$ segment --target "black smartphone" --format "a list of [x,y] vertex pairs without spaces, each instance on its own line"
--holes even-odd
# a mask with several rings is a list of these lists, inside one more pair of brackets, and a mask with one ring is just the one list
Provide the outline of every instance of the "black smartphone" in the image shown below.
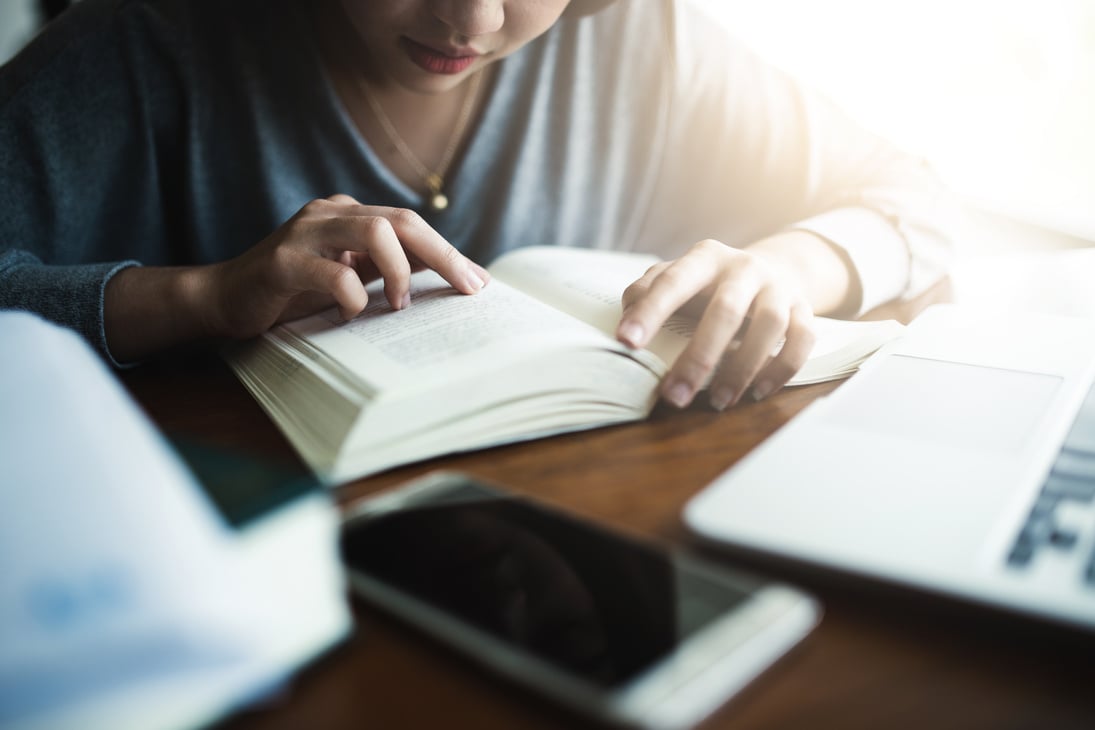
[[688,727],[710,713],[799,641],[816,625],[820,614],[817,602],[797,589],[711,564],[690,555],[622,534],[459,473],[441,471],[354,505],[344,517],[339,545],[352,591],[366,600],[411,623],[510,678],[614,724],[652,728]]

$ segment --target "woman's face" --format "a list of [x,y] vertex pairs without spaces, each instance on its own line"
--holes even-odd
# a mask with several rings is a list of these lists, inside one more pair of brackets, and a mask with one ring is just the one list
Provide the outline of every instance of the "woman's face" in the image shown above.
[[435,93],[452,89],[476,71],[512,53],[548,30],[566,8],[571,0],[341,0],[342,5],[374,68],[383,78],[377,79],[382,83],[390,81],[413,91]]

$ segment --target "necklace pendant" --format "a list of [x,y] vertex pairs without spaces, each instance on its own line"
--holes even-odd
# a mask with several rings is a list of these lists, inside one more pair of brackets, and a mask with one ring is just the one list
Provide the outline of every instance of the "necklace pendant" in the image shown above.
[[441,191],[443,181],[440,175],[436,173],[431,173],[426,178],[425,182],[430,192],[429,203],[430,207],[435,211],[441,211],[447,208],[449,200]]
[[371,91],[369,85],[362,76],[358,79],[363,96],[384,132],[401,156],[421,177],[425,184],[427,191],[424,202],[434,212],[444,211],[449,205],[449,198],[441,191],[444,183],[443,178],[456,152],[475,106],[482,74],[477,72],[470,77],[468,88],[464,94],[464,101],[446,147],[436,167],[437,172],[431,172],[418,158],[399,134]]

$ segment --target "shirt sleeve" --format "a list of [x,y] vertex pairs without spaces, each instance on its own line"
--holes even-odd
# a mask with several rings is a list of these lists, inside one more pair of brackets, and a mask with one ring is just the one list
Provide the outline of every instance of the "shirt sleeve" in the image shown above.
[[65,14],[0,71],[0,167],[5,181],[0,187],[0,308],[30,311],[80,333],[110,364],[118,365],[109,352],[104,325],[104,292],[112,276],[165,248],[161,185],[162,161],[154,138],[165,135],[171,127],[162,123],[165,111],[170,110],[175,86],[165,75],[138,26],[148,26],[148,18],[122,17],[112,2],[85,2]]
[[715,238],[739,247],[784,230],[810,230],[843,252],[851,263],[860,297],[839,315],[855,317],[884,302],[915,297],[936,282],[946,271],[951,258],[950,230],[955,206],[924,162],[853,123],[831,103],[764,62],[719,23],[688,2],[674,3],[669,42],[674,64],[670,71],[669,110],[661,197],[676,209],[684,223],[670,235],[687,245],[701,238]]
[[0,252],[0,309],[16,309],[34,312],[45,318],[77,331],[113,366],[122,367],[110,353],[103,324],[103,307],[106,284],[113,275],[125,268],[137,265],[135,261],[64,266],[45,266],[26,251],[10,250]]

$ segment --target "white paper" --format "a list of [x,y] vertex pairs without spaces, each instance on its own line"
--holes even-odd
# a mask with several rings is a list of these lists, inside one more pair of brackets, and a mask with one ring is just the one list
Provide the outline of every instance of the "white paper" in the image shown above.
[[0,727],[54,727],[61,717],[87,728],[137,720],[141,727],[171,727],[206,721],[283,678],[286,668],[267,661],[271,641],[270,604],[279,599],[245,563],[234,532],[100,360],[78,336],[24,313],[0,313],[0,339],[5,345],[0,370]]

